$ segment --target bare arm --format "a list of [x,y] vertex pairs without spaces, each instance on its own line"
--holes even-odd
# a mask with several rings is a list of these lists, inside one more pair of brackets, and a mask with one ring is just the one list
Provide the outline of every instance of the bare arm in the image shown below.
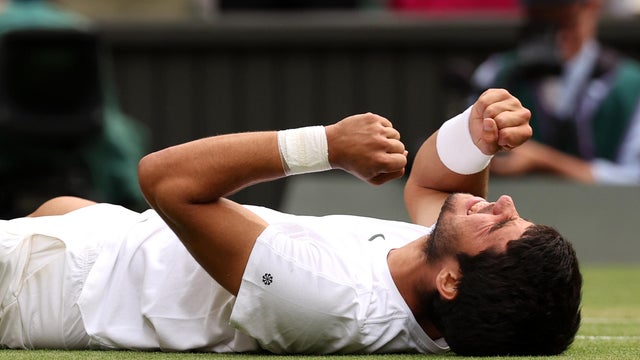
[[493,160],[491,166],[491,171],[497,175],[514,176],[523,175],[534,172],[546,172],[569,179],[578,181],[590,184],[595,182],[590,163],[577,157],[567,154],[547,145],[530,140],[507,155],[498,157]]
[[[461,175],[450,170],[442,163],[436,149],[437,132],[426,140],[417,153],[410,176],[406,184],[404,193],[406,206],[413,222],[427,226],[431,225],[437,220],[441,207],[448,195],[454,192],[464,192],[483,197],[487,197],[488,185],[488,169],[469,175]],[[531,136],[531,129],[529,125],[530,112],[521,105],[518,99],[510,95],[507,91],[499,89],[490,89],[481,95],[471,110],[469,121],[469,130],[476,146],[485,154],[492,155],[503,149],[510,149],[520,145]]]
[[[142,159],[139,166],[140,185],[147,200],[174,231],[197,261],[224,287],[233,294],[237,294],[246,264],[256,239],[268,224],[250,211],[223,197],[251,185],[285,176],[279,151],[276,132],[252,132],[218,136],[190,142],[153,153]],[[377,184],[402,176],[406,162],[406,153],[397,133],[386,119],[372,114],[364,114],[350,117],[325,128],[331,167],[343,169],[366,181]]]

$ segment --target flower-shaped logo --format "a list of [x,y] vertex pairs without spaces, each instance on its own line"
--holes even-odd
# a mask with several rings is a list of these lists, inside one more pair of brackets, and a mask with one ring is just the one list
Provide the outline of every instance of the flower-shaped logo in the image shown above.
[[273,276],[269,273],[265,273],[262,277],[262,282],[266,285],[270,285],[273,281]]

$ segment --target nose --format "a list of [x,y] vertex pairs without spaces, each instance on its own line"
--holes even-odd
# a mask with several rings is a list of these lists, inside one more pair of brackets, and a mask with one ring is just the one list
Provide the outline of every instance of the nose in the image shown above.
[[519,216],[518,215],[513,199],[507,195],[501,195],[495,203],[493,210],[494,215],[507,215],[511,217]]

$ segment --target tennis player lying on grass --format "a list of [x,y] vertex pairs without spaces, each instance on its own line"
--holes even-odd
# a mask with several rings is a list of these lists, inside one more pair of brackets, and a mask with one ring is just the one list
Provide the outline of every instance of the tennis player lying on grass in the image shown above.
[[581,277],[573,247],[553,229],[521,219],[510,197],[504,195],[495,202],[485,201],[488,177],[486,167],[493,153],[520,145],[530,137],[529,111],[505,90],[489,90],[471,108],[444,124],[419,150],[404,195],[414,224],[351,216],[295,216],[260,207],[239,205],[223,197],[250,185],[288,175],[339,168],[375,185],[403,176],[407,153],[398,133],[387,119],[373,114],[354,115],[332,125],[281,131],[241,133],[197,140],[148,155],[140,161],[139,176],[142,189],[152,209],[140,214],[117,206],[68,197],[49,200],[28,217],[1,222],[0,344],[13,348],[112,349],[231,352],[262,351],[303,354],[357,353],[439,353],[449,350],[466,355],[529,354],[559,354],[571,344],[580,322]]

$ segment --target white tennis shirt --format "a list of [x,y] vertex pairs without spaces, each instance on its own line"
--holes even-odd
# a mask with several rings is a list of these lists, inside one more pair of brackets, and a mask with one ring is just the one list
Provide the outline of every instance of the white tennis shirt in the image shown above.
[[431,228],[406,223],[351,216],[336,215],[323,217],[293,216],[262,208],[251,208],[271,224],[258,238],[249,260],[231,317],[232,324],[258,341],[263,349],[276,353],[305,353],[322,354],[345,353],[393,353],[400,352],[439,353],[449,350],[444,340],[433,341],[420,327],[396,287],[387,264],[387,256],[390,250],[404,245],[430,232]]
[[[350,216],[311,217],[290,215],[259,207],[246,206],[270,223],[258,239],[249,260],[237,298],[228,293],[196,263],[173,233],[152,209],[140,214],[113,205],[99,204],[58,217],[39,218],[8,222],[12,234],[23,232],[26,239],[49,238],[65,244],[67,263],[64,292],[79,305],[83,325],[90,337],[90,348],[186,350],[225,352],[255,351],[261,348],[276,353],[344,353],[403,352],[437,353],[449,350],[443,340],[432,341],[418,324],[393,283],[386,259],[388,252],[428,233],[432,229],[412,224]],[[28,259],[12,260],[12,264],[28,264]]]

